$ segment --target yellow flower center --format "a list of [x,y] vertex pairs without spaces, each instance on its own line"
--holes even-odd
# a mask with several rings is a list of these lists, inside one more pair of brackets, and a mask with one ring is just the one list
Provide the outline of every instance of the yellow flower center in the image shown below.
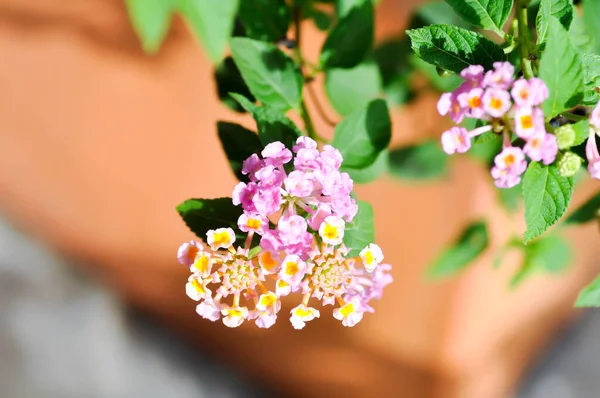
[[275,295],[273,294],[266,294],[261,297],[260,302],[263,306],[268,307],[270,307],[274,305],[277,299]]
[[258,219],[254,219],[250,218],[247,223],[247,227],[250,229],[256,230],[260,228],[261,224],[261,221]]
[[373,255],[371,251],[367,251],[365,255],[365,257],[366,263],[370,265],[374,260],[374,259]]
[[197,290],[198,293],[203,293],[205,292],[205,288],[204,287],[197,279],[193,279],[191,283],[193,287]]
[[299,270],[298,264],[294,262],[287,262],[285,267],[285,271],[287,275],[295,275]]
[[507,167],[511,167],[515,162],[516,160],[513,154],[508,154],[510,155],[505,156],[504,161]]
[[224,232],[219,232],[214,234],[214,244],[217,245],[223,245],[228,243],[230,239],[230,234],[226,231],[222,231]]
[[520,118],[522,128],[526,129],[530,129],[533,127],[533,123],[532,116],[530,115],[525,115]]
[[490,100],[490,105],[493,109],[500,110],[503,104],[502,100],[496,97],[492,97],[491,102]]
[[297,316],[302,317],[310,316],[312,313],[310,310],[302,308],[297,308],[295,312]]
[[233,317],[240,317],[242,316],[242,312],[240,310],[236,309],[229,309],[228,312],[228,316]]
[[345,317],[354,312],[354,307],[352,303],[350,303],[340,308],[340,313]]
[[334,239],[338,237],[338,231],[336,227],[329,224],[326,224],[324,230],[324,236],[329,239]]
[[209,257],[205,255],[203,255],[198,258],[195,261],[193,266],[201,273],[208,271]]

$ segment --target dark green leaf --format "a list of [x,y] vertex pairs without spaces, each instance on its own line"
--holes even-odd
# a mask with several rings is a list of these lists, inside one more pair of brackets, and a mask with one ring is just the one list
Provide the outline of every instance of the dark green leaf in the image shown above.
[[544,112],[547,118],[553,117],[559,113],[576,105],[581,99],[581,89],[583,85],[581,58],[577,50],[572,44],[567,31],[563,27],[556,18],[550,17],[548,32],[548,37],[544,53],[541,60],[539,75],[546,82],[549,92],[549,98],[544,102],[543,106]]
[[359,109],[363,108],[381,92],[382,87],[381,78],[377,66],[373,63],[362,63],[351,69],[334,68],[326,71],[325,88],[329,99],[333,107],[340,115],[345,116]]
[[206,238],[206,232],[211,229],[224,228],[229,227],[235,230],[239,240],[244,235],[238,230],[237,223],[238,218],[243,212],[242,208],[233,205],[231,198],[217,198],[215,199],[190,199],[185,201],[177,206],[177,210],[190,230],[198,237],[204,241]]
[[155,53],[160,47],[170,27],[172,12],[174,8],[174,0],[158,0],[149,2],[148,0],[126,0],[126,4],[128,13],[134,28],[142,44],[144,51],[148,53]]
[[502,29],[508,18],[512,9],[513,4],[513,0],[445,0],[453,8],[456,13],[460,15],[468,22],[478,27],[496,32],[502,37],[504,36]]
[[327,31],[330,27],[332,22],[332,18],[329,14],[317,9],[312,9],[309,14],[318,29],[322,31]]
[[600,307],[600,275],[598,275],[594,281],[589,285],[584,288],[580,293],[575,304],[575,307],[583,308],[584,307]]
[[215,78],[219,99],[227,106],[237,112],[244,112],[244,110],[237,101],[236,101],[228,94],[232,92],[240,94],[254,102],[255,100],[248,87],[244,81],[236,65],[231,57],[226,57],[220,65],[215,70]]
[[375,241],[374,218],[374,214],[372,206],[368,202],[362,201],[357,201],[358,205],[358,211],[352,222],[346,225],[343,241],[345,245],[350,250],[348,257],[357,256],[363,248]]
[[553,225],[562,217],[571,201],[573,193],[573,179],[561,175],[559,169],[555,165],[543,166],[537,162],[531,162],[525,173],[523,180],[523,193],[525,208],[525,219],[527,227],[524,236],[524,243],[526,244],[546,231],[549,227]]
[[247,37],[257,40],[268,42],[276,42],[285,38],[291,21],[291,10],[284,0],[241,0],[238,15],[241,22],[245,29]]
[[565,224],[581,224],[586,223],[593,220],[600,220],[600,192],[598,192],[584,203],[583,205],[576,210],[566,219]]
[[321,51],[320,60],[321,66],[325,68],[351,68],[357,65],[364,59],[371,47],[374,35],[374,12],[371,0],[360,0],[342,17],[339,20],[337,24],[329,33]]
[[238,0],[178,0],[180,12],[191,27],[197,38],[203,45],[213,62],[218,62],[222,57],[227,43],[232,33],[234,24],[234,19],[238,6]]
[[365,184],[374,181],[388,169],[389,157],[389,152],[385,150],[379,153],[379,155],[373,164],[367,167],[362,169],[358,169],[341,166],[340,171],[342,172],[347,172],[355,183],[360,184]]
[[298,109],[301,97],[303,78],[295,63],[274,45],[246,38],[235,37],[230,42],[233,58],[252,94],[264,104],[283,111],[291,109]]
[[344,158],[343,165],[347,167],[361,169],[370,166],[384,149],[388,147],[391,137],[391,122],[386,102],[380,99],[372,100],[365,108],[356,111],[349,115],[341,122],[336,127],[332,145],[340,151]]
[[437,178],[445,174],[448,159],[448,155],[444,153],[437,141],[425,141],[425,142],[415,145],[394,149],[390,151],[389,160],[389,170],[392,175],[403,179],[416,180],[427,180]]
[[410,38],[412,47],[416,54],[424,60],[443,69],[458,73],[463,69],[474,64],[481,64],[487,69],[491,69],[494,62],[504,60],[505,55],[501,47],[477,33],[453,26],[445,25],[434,25],[406,32]]
[[428,276],[435,278],[442,278],[451,276],[463,270],[483,252],[488,246],[488,237],[487,228],[485,222],[479,221],[468,225],[457,240],[448,248],[443,252],[428,270]]
[[[582,103],[586,105],[595,106],[600,100],[600,95],[598,91],[600,90],[600,56],[595,54],[587,53],[583,53],[581,56],[583,71],[584,84],[583,89],[583,96]],[[600,37],[597,38],[600,42]]]
[[257,106],[241,95],[231,93],[230,95],[241,104],[244,109],[251,113],[256,122],[259,133],[259,138],[262,144],[266,146],[268,144],[275,141],[281,141],[291,150],[301,133],[296,126],[282,111],[265,106]]
[[240,181],[248,182],[248,177],[242,174],[243,161],[255,153],[260,153],[264,147],[257,134],[247,129],[240,125],[233,123],[220,121],[216,124],[219,138],[224,151],[228,159],[233,172]]

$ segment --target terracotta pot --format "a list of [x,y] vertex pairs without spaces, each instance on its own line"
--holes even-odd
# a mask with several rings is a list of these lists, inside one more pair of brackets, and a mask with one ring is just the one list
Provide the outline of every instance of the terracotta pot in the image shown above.
[[[235,182],[214,133],[216,119],[236,121],[254,127],[247,117],[231,113],[217,101],[210,64],[179,20],[157,57],[143,56],[120,2],[93,0],[82,2],[47,1],[42,3],[0,0],[0,86],[0,163],[1,209],[16,222],[68,254],[86,260],[92,273],[119,291],[128,302],[154,314],[187,339],[255,376],[266,387],[280,391],[282,396],[338,397],[506,397],[532,358],[572,313],[571,306],[577,291],[593,273],[590,263],[599,250],[589,242],[598,238],[588,229],[570,231],[577,241],[577,264],[562,278],[539,276],[515,292],[508,291],[507,282],[518,261],[509,259],[500,270],[491,269],[490,253],[459,278],[439,284],[423,279],[423,269],[466,222],[487,215],[493,220],[493,246],[499,246],[510,232],[502,211],[497,207],[487,172],[460,158],[448,179],[434,184],[405,185],[387,178],[357,189],[359,196],[375,206],[378,241],[392,265],[395,282],[387,289],[375,315],[370,315],[355,329],[345,329],[325,311],[321,320],[296,333],[285,321],[266,331],[247,326],[234,330],[199,319],[183,289],[188,273],[174,260],[178,244],[192,237],[173,209],[177,203],[187,198],[229,196]],[[418,141],[428,134],[438,136],[440,119],[436,115],[433,95],[393,113],[395,144]],[[399,32],[414,2],[385,2],[378,9],[378,36]],[[315,54],[323,38],[307,25],[307,52]],[[320,123],[317,128],[326,133],[329,128]]]

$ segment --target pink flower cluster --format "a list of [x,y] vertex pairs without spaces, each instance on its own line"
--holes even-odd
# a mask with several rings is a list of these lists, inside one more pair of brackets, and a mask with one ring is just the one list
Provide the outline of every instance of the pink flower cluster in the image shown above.
[[[351,195],[353,182],[349,175],[338,170],[342,162],[341,153],[327,144],[320,152],[315,141],[306,137],[300,137],[291,151],[278,141],[267,145],[261,153],[262,158],[255,154],[244,161],[242,173],[249,176],[249,183],[241,182],[234,188],[232,198],[234,204],[242,206],[244,213],[238,218],[238,229],[247,234],[242,245],[234,246],[237,238],[233,228],[221,228],[207,232],[206,242],[211,248],[205,248],[200,242],[192,241],[181,246],[178,253],[179,262],[189,267],[192,272],[185,290],[189,297],[199,302],[197,312],[203,317],[212,321],[220,319],[229,327],[237,327],[247,320],[254,320],[259,328],[268,328],[275,323],[282,305],[281,298],[296,292],[302,295],[301,303],[290,310],[290,320],[294,328],[302,329],[308,321],[321,316],[319,310],[309,305],[311,299],[321,301],[323,305],[337,305],[332,314],[346,326],[353,326],[361,320],[365,312],[373,312],[369,300],[381,298],[383,287],[392,281],[389,264],[382,264],[383,254],[379,246],[372,243],[361,249],[359,256],[350,257],[348,248],[343,243],[346,222],[351,222],[359,208]],[[254,238],[259,235],[260,245],[253,246]],[[224,301],[232,296],[229,305]]]
[[600,134],[600,103],[598,103],[591,113],[589,121],[590,129],[590,134],[586,146],[586,154],[588,161],[588,171],[591,177],[596,179],[600,179],[600,156],[596,141],[596,135]]
[[[527,166],[526,155],[533,161],[541,161],[546,165],[554,162],[558,151],[556,137],[546,132],[543,110],[539,107],[548,96],[548,90],[544,82],[537,78],[513,80],[514,67],[508,62],[496,62],[493,70],[485,72],[483,67],[479,65],[468,66],[460,75],[466,80],[457,89],[452,92],[442,94],[437,106],[441,116],[449,115],[455,123],[460,124],[466,118],[474,118],[488,123],[471,131],[459,126],[450,129],[442,134],[441,140],[444,151],[449,154],[467,152],[470,148],[472,138],[489,131],[503,135],[503,151],[496,156],[491,173],[496,185],[501,188],[509,188],[518,184]],[[525,141],[523,148],[512,146],[512,132]]]

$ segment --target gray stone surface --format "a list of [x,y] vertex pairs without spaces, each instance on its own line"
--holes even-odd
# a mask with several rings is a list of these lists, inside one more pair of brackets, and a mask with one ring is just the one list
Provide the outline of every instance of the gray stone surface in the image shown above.
[[76,274],[59,256],[11,228],[5,220],[0,219],[0,398],[138,398],[224,398],[260,396],[236,375],[190,349],[178,340],[147,320],[128,314],[109,291]]
[[[126,312],[110,291],[77,274],[61,257],[12,228],[4,219],[0,218],[0,398],[205,398],[245,398],[270,396],[252,388],[249,382],[186,346],[175,337],[157,327],[152,321]],[[600,398],[600,311],[591,311],[577,324],[569,328],[557,342],[540,359],[523,383],[516,398]]]

